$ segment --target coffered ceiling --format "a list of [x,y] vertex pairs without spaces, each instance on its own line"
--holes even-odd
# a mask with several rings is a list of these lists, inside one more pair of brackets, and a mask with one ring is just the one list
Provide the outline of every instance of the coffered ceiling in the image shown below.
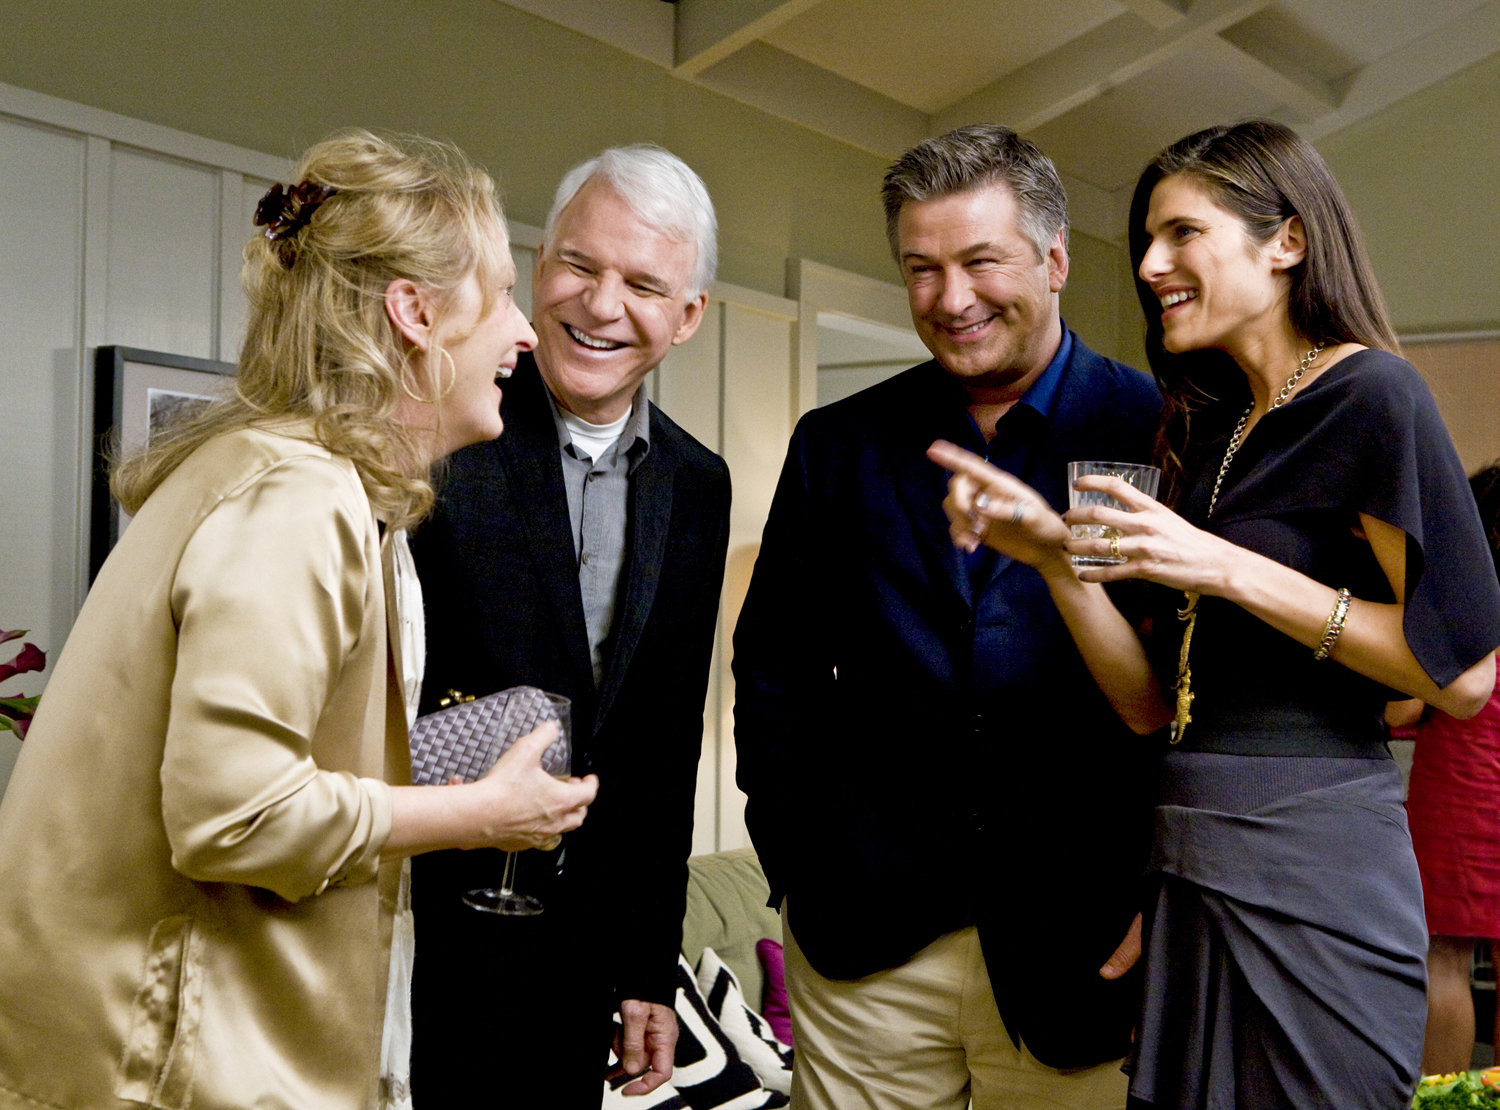
[[1256,114],[1282,119],[1315,142],[1500,50],[1500,0],[677,0],[502,0],[510,5],[648,60],[674,74],[867,151],[892,158],[918,140],[970,122],[1004,121],[1035,140],[1052,156],[1064,177],[1075,227],[1104,239],[1120,240],[1130,190],[1142,166],[1160,147],[1200,127]]

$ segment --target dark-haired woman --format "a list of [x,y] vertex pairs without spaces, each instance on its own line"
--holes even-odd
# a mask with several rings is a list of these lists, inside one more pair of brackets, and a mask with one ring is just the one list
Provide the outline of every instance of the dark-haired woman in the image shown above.
[[[1475,1016],[1470,984],[1473,951],[1477,940],[1500,941],[1500,738],[1500,693],[1498,689],[1480,713],[1465,721],[1436,709],[1427,709],[1418,701],[1400,704],[1410,720],[1421,714],[1406,806],[1423,887],[1426,922],[1430,936],[1428,956],[1429,996],[1423,1071],[1429,1075],[1468,1069],[1475,1041]],[[1500,466],[1497,462],[1471,476],[1470,481],[1497,571],[1500,575]]]
[[[934,445],[933,459],[956,471],[947,505],[957,543],[996,545],[1042,573],[1097,681],[1125,720],[1144,734],[1176,721],[1163,769],[1145,920],[1145,987],[1141,1025],[1130,1064],[1134,1102],[1170,1108],[1404,1107],[1417,1080],[1425,1017],[1421,891],[1381,712],[1395,689],[1467,718],[1489,699],[1500,632],[1500,593],[1458,460],[1421,378],[1401,359],[1341,191],[1316,152],[1284,126],[1260,121],[1196,133],[1163,152],[1141,177],[1131,211],[1130,238],[1152,363],[1167,402],[1159,444],[1167,504],[1157,504],[1116,479],[1084,479],[1134,510],[1086,509],[1058,518],[1025,486],[948,445]],[[1145,647],[1098,585],[1130,577],[1166,586]],[[1068,553],[1123,557],[1122,564],[1075,573]],[[1106,524],[1112,539],[1070,540],[1068,523]]]
[[430,465],[443,454],[501,433],[497,380],[535,338],[509,296],[514,272],[492,180],[450,146],[355,133],[319,143],[300,162],[297,185],[263,200],[244,268],[251,315],[232,398],[116,469],[113,489],[134,518],[99,574],[59,660],[0,809],[0,1107],[363,1110],[401,1100],[401,1091],[379,1089],[391,933],[405,857],[440,847],[536,848],[579,824],[598,783],[553,781],[537,762],[551,729],[520,741],[485,779],[465,786],[411,787],[400,679],[416,653],[396,635],[394,535],[431,506]]

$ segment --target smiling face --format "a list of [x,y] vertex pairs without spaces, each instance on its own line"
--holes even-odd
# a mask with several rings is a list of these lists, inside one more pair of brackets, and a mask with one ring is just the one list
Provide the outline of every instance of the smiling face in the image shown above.
[[916,330],[939,364],[970,389],[1018,393],[1047,366],[1062,337],[1057,297],[1068,276],[1068,260],[1060,229],[1039,260],[1036,246],[1021,230],[1018,207],[1009,186],[996,184],[946,196],[903,204],[897,219],[898,256]]
[[686,341],[698,329],[706,302],[706,292],[690,300],[686,296],[695,260],[695,245],[671,238],[643,222],[619,193],[600,177],[586,181],[558,218],[552,239],[539,250],[533,290],[539,371],[561,406],[593,424],[607,424],[627,413],[640,382],[660,363],[672,346]]
[[1268,244],[1256,243],[1239,217],[1216,203],[1209,191],[1191,177],[1175,174],[1163,178],[1152,191],[1144,228],[1149,244],[1137,272],[1162,304],[1163,345],[1170,354],[1209,348],[1222,349],[1241,360],[1267,338],[1287,329],[1288,268],[1301,260],[1301,252],[1288,249],[1288,224],[1293,237],[1300,236],[1300,223],[1294,216]]
[[442,394],[452,374],[452,387],[441,400],[440,453],[444,455],[464,446],[497,437],[504,430],[499,411],[501,396],[499,379],[514,370],[520,351],[534,349],[537,337],[511,296],[516,273],[502,236],[500,256],[503,260],[502,289],[496,290],[487,311],[477,275],[469,275],[454,293],[444,315],[447,322],[435,341],[452,357],[452,366],[439,354],[432,355],[433,395]]

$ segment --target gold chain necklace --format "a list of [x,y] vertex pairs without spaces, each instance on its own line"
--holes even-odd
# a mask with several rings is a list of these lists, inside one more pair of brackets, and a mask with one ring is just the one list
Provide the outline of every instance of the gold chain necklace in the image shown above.
[[[1194,695],[1191,688],[1190,647],[1197,620],[1200,593],[1185,590],[1185,606],[1177,611],[1178,619],[1187,623],[1180,650],[1176,687],[1176,704],[1175,727],[1170,742],[1175,745],[1181,741],[1187,725],[1192,720],[1190,710]],[[1214,485],[1205,519],[1212,514],[1224,479],[1239,448],[1250,416],[1254,407],[1253,403],[1241,416],[1230,438]],[[1320,342],[1302,358],[1295,372],[1281,389],[1270,405],[1268,411],[1276,409],[1282,405],[1324,348]]]

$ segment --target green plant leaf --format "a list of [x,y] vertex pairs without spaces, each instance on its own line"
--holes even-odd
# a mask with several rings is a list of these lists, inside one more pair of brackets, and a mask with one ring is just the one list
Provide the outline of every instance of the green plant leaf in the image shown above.
[[28,717],[33,716],[41,695],[26,696],[23,695],[11,698],[0,698],[0,715],[12,718]]

